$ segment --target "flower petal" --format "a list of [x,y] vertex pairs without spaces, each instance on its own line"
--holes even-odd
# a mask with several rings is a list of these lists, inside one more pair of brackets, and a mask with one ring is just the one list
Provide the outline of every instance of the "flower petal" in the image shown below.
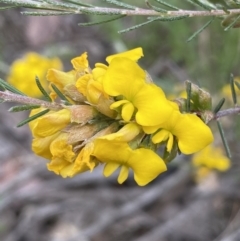
[[143,148],[141,148],[133,151],[133,153],[130,158],[128,162],[129,166],[133,169],[134,174],[134,178],[138,185],[141,186],[147,185],[150,182],[163,172],[165,172],[167,169],[165,162],[154,152],[151,150]]
[[129,168],[125,166],[122,166],[118,177],[118,183],[121,184],[125,181],[127,180],[129,172]]
[[61,158],[69,162],[69,163],[73,162],[73,158],[75,157],[75,154],[72,149],[72,145],[70,145],[67,143],[68,135],[67,133],[62,133],[51,143],[50,148],[51,154],[55,157]]
[[119,168],[120,164],[111,162],[109,163],[107,163],[105,164],[103,173],[105,177],[109,177],[111,175]]
[[116,54],[108,56],[106,59],[106,61],[110,64],[113,59],[117,57],[123,57],[127,58],[136,62],[138,60],[143,56],[143,52],[141,47],[136,48],[131,50]]
[[53,135],[42,138],[37,138],[33,139],[32,144],[32,149],[35,154],[42,157],[50,160],[52,157],[52,153],[50,151],[50,145],[55,139],[59,134],[60,133],[56,133]]
[[122,108],[122,116],[123,120],[127,122],[130,121],[133,115],[134,111],[134,105],[132,103],[128,102],[129,103],[124,104]]
[[157,86],[153,84],[146,84],[142,86],[142,87],[138,92],[133,101],[134,106],[137,108],[136,119],[137,123],[143,126],[156,126],[161,124],[169,120],[170,116],[174,109],[173,107],[166,98],[164,92]]
[[172,131],[172,134],[176,136],[178,140],[178,146],[182,153],[187,154],[191,154],[195,152],[199,151],[211,143],[214,139],[211,130],[200,118],[193,114],[181,114],[181,116],[176,123],[176,124]]
[[129,142],[131,141],[140,133],[141,129],[137,124],[133,123],[129,123],[125,125],[118,131],[118,132],[103,136],[98,139],[103,139],[111,141],[112,140],[122,142]]
[[169,138],[170,132],[167,130],[163,129],[156,133],[152,138],[152,142],[155,143],[153,144],[160,143],[167,140]]
[[126,99],[130,101],[134,99],[135,95],[137,94],[139,90],[145,82],[146,77],[146,73],[140,68],[138,64],[131,60],[126,58],[122,58],[118,57],[113,59],[103,78],[103,87],[105,92],[109,95],[113,96],[117,96],[121,95],[125,97]]
[[[50,112],[40,117],[33,121],[32,122],[30,126],[32,133],[34,137],[43,137],[50,136],[57,132],[61,130],[65,127],[70,123],[70,111],[66,109],[64,109],[54,112]],[[33,112],[30,113],[38,113],[35,111]]]
[[82,55],[71,60],[71,62],[75,70],[80,71],[80,72],[83,71],[89,67],[88,61],[87,58],[87,54],[86,52],[82,54]]

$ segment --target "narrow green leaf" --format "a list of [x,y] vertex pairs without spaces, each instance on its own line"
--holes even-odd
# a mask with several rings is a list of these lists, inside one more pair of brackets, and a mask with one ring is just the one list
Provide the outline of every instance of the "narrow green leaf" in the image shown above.
[[236,81],[234,81],[235,84],[240,91],[240,83]]
[[194,5],[194,3],[198,6],[202,7],[204,9],[209,10],[209,11],[213,9],[212,7],[205,3],[201,1],[197,0],[188,0],[188,1],[193,3]]
[[[14,5],[14,6],[19,7],[32,8],[39,9],[46,8],[46,5],[42,2],[37,1],[33,2],[35,1],[30,2],[26,1],[21,1],[5,0],[1,0],[0,2],[2,3]],[[48,8],[50,7],[49,5]]]
[[229,146],[225,137],[224,131],[222,127],[221,123],[218,119],[217,122],[217,123],[221,138],[227,155],[227,157],[231,159],[232,156],[231,153]]
[[102,21],[98,21],[85,23],[78,23],[79,26],[85,26],[83,27],[87,26],[90,26],[95,25],[102,24],[114,21],[115,20],[128,16],[126,15],[120,15],[114,18],[108,19]]
[[9,83],[5,81],[0,78],[0,85],[6,89],[7,90],[13,93],[15,93],[21,95],[26,96],[26,95],[17,89],[13,86],[9,84]]
[[234,27],[234,26],[236,23],[236,21],[237,23],[240,18],[240,15],[237,16],[239,17],[236,17],[234,21],[224,29],[224,31],[228,31],[230,28]]
[[71,104],[62,92],[58,89],[56,85],[52,84],[51,85],[53,89],[60,99],[64,101],[66,104],[71,105]]
[[169,16],[163,17],[150,17],[148,18],[149,20],[160,21],[164,22],[173,21],[181,20],[189,17],[189,15],[182,15],[184,16],[180,16],[168,17]]
[[148,7],[156,11],[157,12],[163,13],[167,13],[167,10],[157,7],[153,5],[147,0],[145,1]]
[[8,6],[4,7],[0,7],[0,11],[2,10],[13,9],[11,8],[16,8],[16,6]]
[[44,110],[26,119],[21,122],[16,126],[19,127],[20,127],[38,118],[44,115],[50,111],[51,110],[47,109],[45,110]]
[[191,87],[192,83],[190,81],[186,81],[186,90],[187,94],[186,105],[186,112],[190,112],[191,98]]
[[74,0],[64,0],[65,2],[69,2],[76,5],[80,6],[89,7],[95,7],[93,5],[89,4],[83,3],[77,0],[76,1]]
[[15,106],[10,108],[9,111],[10,112],[19,112],[29,110],[36,109],[41,107],[41,105],[22,105],[18,106]]
[[0,91],[4,92],[5,90],[6,92],[6,89],[0,82]]
[[121,30],[117,32],[121,34],[127,32],[128,32],[132,30],[134,30],[138,28],[146,25],[155,21],[155,19],[152,19],[150,20],[137,25],[135,25],[129,28],[122,30]]
[[194,33],[194,34],[187,39],[187,42],[191,41],[193,39],[205,29],[210,25],[215,18],[214,16],[212,19],[208,21],[205,25],[195,32]]
[[235,87],[234,81],[234,77],[232,73],[230,76],[230,84],[232,97],[234,105],[238,104],[237,103],[237,97]]
[[219,110],[220,112],[220,110],[222,107],[225,101],[225,98],[222,98],[214,109],[213,112],[215,115]]
[[179,8],[168,3],[161,0],[154,0],[157,2],[171,9],[176,10],[181,10]]
[[69,15],[73,14],[73,12],[69,12],[57,11],[50,11],[46,12],[40,11],[33,12],[31,11],[24,11],[20,13],[27,16],[54,16],[65,15]]
[[73,4],[66,3],[57,1],[45,0],[44,1],[44,2],[49,4],[53,6],[54,7],[52,8],[57,7],[60,11],[61,9],[66,11],[71,10],[78,10],[79,8]]
[[126,15],[124,14],[123,14],[121,10],[114,12],[107,12],[97,11],[97,8],[83,8],[79,9],[79,11],[85,14],[96,15],[108,15],[106,16],[113,15]]
[[118,31],[119,34],[124,33],[129,31],[134,30],[138,28],[146,25],[156,21],[174,21],[183,19],[188,17],[188,15],[183,15],[185,16],[169,17],[152,17],[154,18],[150,17],[148,18],[149,20],[138,25],[136,25],[126,29]]
[[114,0],[101,0],[103,1],[114,5],[128,9],[132,9],[133,10],[137,8],[137,6],[130,5],[125,3]]
[[48,102],[52,102],[52,100],[48,93],[46,91],[41,84],[40,80],[39,79],[37,75],[35,78],[35,80],[37,85],[39,89]]

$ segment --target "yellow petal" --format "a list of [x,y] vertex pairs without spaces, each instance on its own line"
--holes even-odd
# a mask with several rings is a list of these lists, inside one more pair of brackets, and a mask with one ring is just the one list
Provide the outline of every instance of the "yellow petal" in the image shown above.
[[71,62],[75,70],[79,71],[83,71],[89,67],[88,61],[87,58],[87,54],[86,52],[82,54],[82,55],[71,60]]
[[123,120],[127,122],[130,121],[133,115],[134,111],[134,105],[132,103],[128,102],[129,103],[124,104],[122,108],[122,116]]
[[66,133],[62,133],[51,143],[50,148],[50,149],[52,156],[57,157],[69,162],[73,162],[75,155],[75,154],[72,149],[72,145],[69,145],[67,142],[68,138],[68,134]]
[[146,74],[135,62],[129,59],[117,57],[112,60],[103,78],[103,86],[104,90],[108,95],[113,96],[117,96],[121,95],[125,97],[126,100],[132,101],[139,90],[145,82]]
[[104,167],[103,173],[105,177],[109,177],[111,175],[119,168],[120,164],[116,163],[115,163],[109,162],[111,163],[106,163],[106,165]]
[[78,79],[76,82],[76,87],[80,93],[82,93],[85,97],[87,94],[87,90],[88,82],[92,79],[92,75],[90,74],[86,74],[84,75],[79,78]]
[[[55,174],[59,175],[61,171],[64,168],[72,164],[69,163],[69,162],[61,158],[57,157],[53,157],[50,163],[47,164],[47,167],[49,171],[53,171]],[[67,176],[62,176],[65,177]]]
[[57,132],[61,130],[65,127],[70,123],[70,111],[66,109],[62,109],[62,110],[54,112],[50,112],[40,117],[33,121],[33,123],[31,125],[31,129],[34,137],[43,137],[50,136]]
[[110,108],[112,109],[116,109],[121,106],[127,103],[129,103],[129,101],[127,100],[120,100],[118,101],[117,101],[111,104]]
[[141,148],[133,151],[133,153],[130,158],[128,162],[129,166],[133,169],[134,174],[134,178],[138,185],[141,186],[147,185],[150,182],[155,179],[158,175],[167,170],[166,164],[165,163],[156,153],[151,150],[143,148]]
[[105,65],[101,63],[97,63],[96,65],[95,63],[95,67],[92,71],[93,78],[94,80],[99,82],[102,83],[102,79],[104,75],[105,74],[108,67],[108,66]]
[[94,142],[94,149],[92,155],[96,157],[99,160],[105,163],[112,162],[120,164],[125,164],[129,158],[131,154],[131,149],[128,145],[127,143],[123,142],[111,141],[104,139],[96,139]]
[[199,151],[211,143],[214,139],[211,130],[200,118],[193,114],[181,114],[180,118],[176,122],[176,124],[172,130],[172,134],[176,136],[178,140],[178,146],[182,153],[187,154],[191,154],[195,152]]
[[99,138],[99,139],[103,139],[111,141],[111,140],[115,141],[124,142],[129,142],[131,141],[140,133],[141,129],[137,124],[133,123],[129,123],[125,125],[118,131],[118,132],[107,135],[105,135]]
[[125,166],[122,166],[118,177],[118,183],[121,184],[125,181],[127,180],[129,171],[129,168]]
[[169,138],[167,142],[167,151],[170,152],[171,152],[173,145],[173,143],[174,139],[172,134],[170,132]]
[[32,149],[35,154],[42,157],[50,160],[52,157],[52,155],[50,151],[50,145],[56,138],[59,134],[60,133],[56,133],[56,134],[42,138],[37,138],[33,139],[32,144]]
[[139,89],[133,100],[133,105],[137,108],[136,119],[137,123],[143,126],[156,126],[161,124],[169,120],[170,116],[174,110],[173,106],[169,102],[166,98],[164,93],[161,88],[153,84],[144,84],[141,89]]
[[169,138],[170,132],[167,130],[163,129],[161,130],[156,134],[152,137],[152,141],[154,144],[159,143],[160,143],[167,140]]
[[117,57],[124,57],[136,62],[138,60],[143,56],[143,52],[141,47],[139,47],[131,50],[116,54],[108,56],[106,59],[106,61],[110,64],[113,59]]
[[55,69],[49,69],[47,73],[47,77],[48,81],[54,84],[62,91],[65,86],[70,84],[74,85],[76,81],[75,75],[75,71],[65,72],[60,71]]
[[103,87],[101,83],[93,80],[94,79],[91,79],[88,84],[87,89],[87,99],[89,103],[94,104],[94,105],[99,104],[99,100],[101,96],[103,96],[107,98],[108,98],[108,95],[103,91]]

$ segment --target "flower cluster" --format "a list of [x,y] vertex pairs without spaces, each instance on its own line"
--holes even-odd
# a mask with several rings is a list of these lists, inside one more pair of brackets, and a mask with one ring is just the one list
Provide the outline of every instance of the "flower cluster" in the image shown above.
[[[55,68],[61,70],[62,66],[60,59],[56,58],[47,58],[38,54],[34,52],[29,52],[23,56],[23,58],[15,60],[11,66],[9,73],[7,77],[7,81],[14,86],[19,90],[25,94],[29,96],[38,98],[42,96],[42,94],[35,83],[36,76],[41,80],[41,84],[45,89],[47,86],[47,82],[45,78],[48,69]],[[20,78],[23,81],[19,81]],[[31,88],[28,87],[31,86]]]
[[[200,150],[213,141],[213,136],[209,127],[194,113],[181,113],[178,104],[167,99],[162,89],[154,84],[147,73],[136,63],[143,55],[141,47],[118,54],[106,57],[107,65],[98,62],[92,70],[89,66],[86,53],[72,60],[73,70],[69,72],[64,72],[50,68],[47,74],[48,81],[56,86],[66,97],[69,104],[57,111],[52,110],[46,114],[36,119],[29,124],[34,138],[32,145],[33,152],[51,161],[47,165],[48,169],[63,177],[71,177],[86,171],[91,171],[100,164],[104,165],[104,176],[110,176],[116,169],[120,168],[118,182],[122,183],[128,178],[129,168],[133,171],[135,180],[140,187],[146,185],[167,169],[166,163],[175,157],[178,153],[191,154]],[[53,101],[58,97],[52,86],[50,95]],[[162,157],[155,152],[163,145],[163,153]],[[40,108],[32,111],[31,116],[44,109]]]

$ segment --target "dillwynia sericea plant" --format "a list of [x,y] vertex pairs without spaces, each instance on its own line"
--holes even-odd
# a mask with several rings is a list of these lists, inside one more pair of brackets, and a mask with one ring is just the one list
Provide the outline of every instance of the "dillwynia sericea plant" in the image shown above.
[[198,152],[213,142],[213,135],[207,123],[215,117],[212,111],[211,98],[210,94],[188,81],[186,82],[188,97],[169,101],[161,88],[154,84],[147,72],[139,66],[138,61],[143,55],[142,48],[136,48],[131,50],[106,57],[107,64],[96,63],[94,68],[90,68],[87,57],[87,52],[71,60],[73,70],[66,72],[52,68],[47,71],[50,93],[48,94],[37,78],[37,85],[48,101],[39,100],[24,96],[21,92],[17,91],[5,82],[1,81],[3,89],[0,93],[0,97],[6,101],[12,100],[28,104],[24,106],[15,107],[11,110],[32,109],[28,119],[19,124],[19,126],[28,123],[33,136],[32,149],[34,153],[49,160],[47,166],[48,170],[64,177],[72,177],[87,171],[92,172],[99,165],[104,165],[103,175],[107,177],[120,168],[118,181],[121,185],[128,177],[129,170],[133,170],[134,178],[138,185],[143,186],[149,183],[159,175],[167,170],[167,163],[174,159],[180,152],[187,155]]

